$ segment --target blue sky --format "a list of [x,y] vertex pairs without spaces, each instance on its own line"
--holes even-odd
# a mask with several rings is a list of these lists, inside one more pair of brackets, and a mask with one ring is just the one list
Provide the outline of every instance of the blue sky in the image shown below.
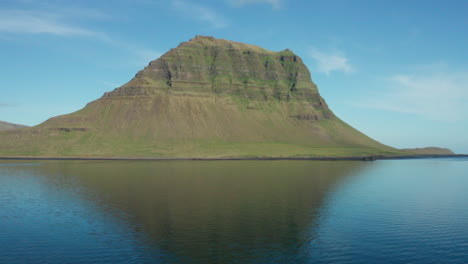
[[399,148],[433,146],[448,147],[459,153],[468,153],[468,1],[423,1],[337,0],[315,1],[269,0],[132,0],[94,0],[90,1],[54,0],[45,1],[27,0],[1,0],[0,5],[0,120],[29,125],[36,125],[51,117],[76,111],[98,97],[130,80],[136,72],[170,49],[197,35],[206,35],[259,45],[268,49],[277,51],[289,48],[303,58],[323,96],[337,116],[380,142]]

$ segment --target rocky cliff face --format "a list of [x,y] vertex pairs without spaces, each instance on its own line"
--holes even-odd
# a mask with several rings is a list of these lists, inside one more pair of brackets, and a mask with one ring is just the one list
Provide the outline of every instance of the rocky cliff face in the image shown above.
[[288,49],[278,52],[269,51],[257,46],[204,36],[197,36],[187,42],[183,42],[176,48],[172,49],[160,58],[150,63],[145,69],[141,71],[127,84],[105,95],[108,99],[123,96],[150,96],[157,90],[169,92],[191,92],[196,93],[200,96],[211,93],[237,96],[250,100],[273,101],[298,101],[309,104],[316,110],[308,113],[297,113],[291,117],[303,120],[318,120],[331,118],[333,114],[319,93],[317,87],[313,82],[307,68],[303,63],[301,58]]

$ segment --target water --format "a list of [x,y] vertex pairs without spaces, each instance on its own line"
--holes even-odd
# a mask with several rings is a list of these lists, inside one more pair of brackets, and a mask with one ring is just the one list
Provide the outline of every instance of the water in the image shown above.
[[354,161],[0,161],[0,263],[373,263],[468,263],[468,159],[431,159],[364,162]]

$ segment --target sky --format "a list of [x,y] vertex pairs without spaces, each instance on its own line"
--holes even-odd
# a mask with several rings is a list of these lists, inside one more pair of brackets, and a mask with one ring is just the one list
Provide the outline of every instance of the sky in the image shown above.
[[0,120],[33,126],[51,117],[76,111],[110,91],[129,81],[143,67],[183,41],[187,41],[197,35],[205,35],[258,45],[270,50],[279,51],[288,48],[300,56],[308,67],[321,94],[337,116],[362,132],[383,143],[398,148],[409,148],[433,146],[447,147],[458,153],[468,153],[468,1],[394,0],[325,0],[321,1],[279,0],[89,0],[0,0]]

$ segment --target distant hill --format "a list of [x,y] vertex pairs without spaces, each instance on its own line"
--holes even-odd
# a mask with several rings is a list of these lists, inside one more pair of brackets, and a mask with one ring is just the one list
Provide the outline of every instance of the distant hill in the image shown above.
[[422,148],[406,149],[402,149],[402,151],[404,151],[408,153],[422,155],[454,155],[455,153],[449,149],[445,148],[433,147],[425,147],[427,148]]
[[0,121],[0,130],[12,129],[19,128],[24,128],[28,126],[23,125],[15,124],[2,121]]
[[0,132],[0,155],[55,156],[116,156],[149,157],[277,157],[334,156],[400,155],[406,152],[384,145],[368,137],[339,119],[328,107],[311,78],[310,73],[300,57],[288,49],[277,52],[267,50],[257,46],[212,37],[199,36],[182,43],[148,65],[126,84],[104,95],[77,112],[52,118],[37,126],[14,133],[8,131]]

